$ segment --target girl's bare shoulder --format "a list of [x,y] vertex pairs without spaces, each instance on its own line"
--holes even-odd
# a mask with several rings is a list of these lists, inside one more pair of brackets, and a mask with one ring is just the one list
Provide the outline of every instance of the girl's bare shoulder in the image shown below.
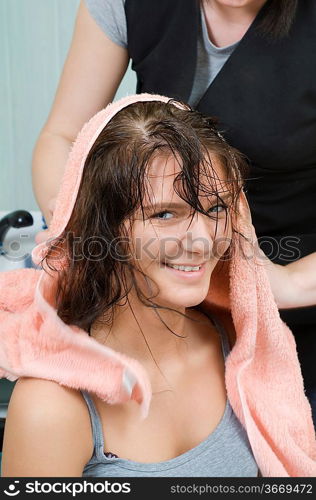
[[90,419],[88,409],[82,395],[79,391],[71,389],[49,380],[30,378],[21,378],[16,383],[10,399],[5,427],[3,448],[2,475],[27,477],[42,476],[53,476],[81,476],[84,466],[89,460],[93,452],[93,443]]

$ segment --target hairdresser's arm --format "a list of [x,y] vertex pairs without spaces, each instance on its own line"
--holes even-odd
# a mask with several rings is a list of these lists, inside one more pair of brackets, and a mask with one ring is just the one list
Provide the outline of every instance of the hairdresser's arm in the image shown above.
[[316,252],[313,253],[299,260],[283,266],[273,263],[264,253],[260,248],[251,218],[251,214],[245,194],[241,193],[239,200],[238,212],[243,225],[241,232],[252,242],[258,265],[263,265],[267,272],[276,303],[280,309],[285,309],[312,306],[310,305],[316,305]]
[[[278,306],[281,309],[309,306],[316,305],[316,252],[284,266],[273,264],[267,257],[263,257],[273,293]],[[263,252],[260,253],[264,256]]]
[[72,143],[85,122],[98,111],[112,101],[122,78],[127,68],[129,59],[127,50],[111,41],[96,23],[81,0],[77,15],[72,42],[63,70],[53,105],[48,118],[40,134],[34,149],[32,166],[33,188],[37,202],[48,224],[52,215],[49,205],[56,196],[58,191],[68,154]]
[[93,440],[88,410],[83,398],[78,391],[63,387],[56,383],[47,380],[28,378],[21,378],[16,384],[10,400],[5,427],[2,462],[2,477],[81,477],[84,466],[90,459],[93,452]]

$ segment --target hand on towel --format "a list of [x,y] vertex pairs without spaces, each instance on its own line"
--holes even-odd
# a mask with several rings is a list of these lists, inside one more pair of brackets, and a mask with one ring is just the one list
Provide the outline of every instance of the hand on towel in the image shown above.
[[254,226],[252,224],[250,209],[244,192],[242,192],[239,199],[238,212],[241,223],[241,232],[247,239],[251,241],[253,248],[253,254],[256,259],[257,265],[264,265],[269,278],[271,288],[276,302],[279,309],[285,309],[312,306],[316,304],[316,252],[309,255],[296,261],[283,266],[273,263],[265,254],[259,246]]
[[[39,244],[45,241],[49,238],[49,233],[48,229],[47,229],[37,233],[35,236],[35,241],[38,245]],[[50,214],[50,220],[52,218],[56,203],[56,198],[53,198],[49,201],[48,206]],[[50,221],[46,221],[48,225]]]

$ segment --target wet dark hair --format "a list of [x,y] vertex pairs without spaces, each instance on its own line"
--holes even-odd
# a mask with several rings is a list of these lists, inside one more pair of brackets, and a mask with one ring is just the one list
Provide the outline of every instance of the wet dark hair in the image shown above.
[[[58,272],[58,282],[56,302],[57,313],[65,323],[75,325],[87,331],[96,320],[112,326],[114,306],[127,300],[129,291],[134,287],[140,300],[147,306],[158,309],[163,307],[155,304],[151,297],[145,297],[138,287],[134,274],[135,269],[129,257],[128,233],[125,221],[132,222],[136,211],[144,214],[143,202],[148,186],[146,175],[150,162],[155,155],[172,154],[177,159],[180,169],[174,180],[174,188],[177,194],[192,207],[192,216],[197,211],[211,218],[216,218],[215,214],[207,212],[199,200],[204,196],[216,196],[220,202],[222,192],[215,186],[218,175],[212,164],[212,157],[218,159],[225,173],[225,187],[231,194],[232,204],[229,210],[234,210],[240,193],[245,162],[242,155],[228,144],[217,131],[213,120],[182,104],[180,109],[171,100],[167,103],[157,101],[133,103],[117,113],[103,129],[90,150],[86,160],[78,194],[73,211],[63,234],[53,242],[45,260],[50,270],[55,270],[54,260],[60,249],[65,255],[65,240],[68,265]],[[206,176],[207,181],[202,185],[201,175]]]

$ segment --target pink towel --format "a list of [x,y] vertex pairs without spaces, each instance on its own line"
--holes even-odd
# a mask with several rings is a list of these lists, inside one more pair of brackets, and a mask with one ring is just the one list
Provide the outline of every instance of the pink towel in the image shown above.
[[[209,295],[200,307],[219,313],[224,318],[231,314],[236,332],[236,341],[226,363],[226,384],[228,397],[237,416],[247,431],[254,455],[263,476],[284,477],[288,476],[303,477],[316,475],[316,444],[310,406],[304,394],[302,377],[292,334],[280,318],[264,268],[255,258],[245,258],[253,253],[251,238],[246,239],[235,233],[232,259],[220,270],[216,268],[211,279]],[[56,273],[48,273],[43,269],[23,269],[0,274],[0,376],[13,381],[22,376],[36,377],[52,380],[69,387],[91,391],[103,400],[113,404],[133,399],[139,402],[143,418],[147,415],[150,403],[151,389],[147,374],[139,362],[102,345],[78,327],[66,325],[57,315],[55,305]],[[125,98],[108,106],[89,121],[78,135],[68,159],[49,232],[51,238],[59,236],[66,226],[75,203],[87,154],[102,129],[119,110],[136,101],[169,101],[165,96],[142,94]],[[39,264],[49,248],[45,242],[34,248],[32,255],[34,263]],[[251,235],[251,227],[244,218],[239,220],[240,231],[245,235]]]

